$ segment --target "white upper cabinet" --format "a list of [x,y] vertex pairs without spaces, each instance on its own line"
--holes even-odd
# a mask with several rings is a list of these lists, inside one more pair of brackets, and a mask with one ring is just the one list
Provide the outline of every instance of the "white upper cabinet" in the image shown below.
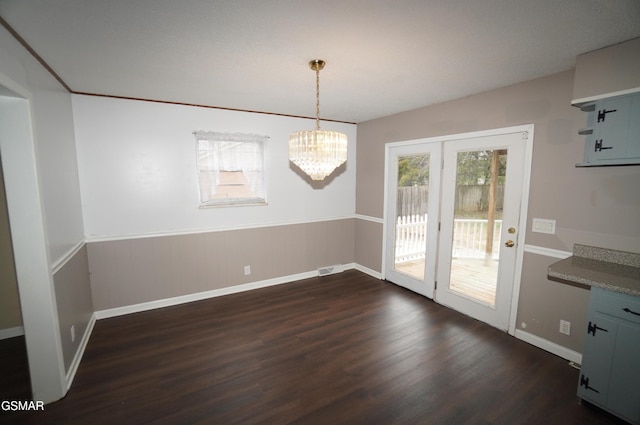
[[622,43],[579,55],[576,59],[576,66],[574,76],[573,96],[572,105],[580,107],[587,103],[606,98],[640,92],[640,41],[640,37]]
[[604,166],[640,164],[640,71],[640,38],[577,56],[572,105],[579,107],[587,113],[586,127],[578,133],[585,136],[584,161],[576,166]]
[[587,127],[579,132],[585,136],[584,162],[576,166],[595,166],[640,164],[640,94],[607,98],[583,105],[582,109],[588,113]]

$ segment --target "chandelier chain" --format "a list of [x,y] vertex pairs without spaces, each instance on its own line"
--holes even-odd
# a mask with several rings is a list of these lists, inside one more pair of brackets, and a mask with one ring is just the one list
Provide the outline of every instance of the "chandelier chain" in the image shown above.
[[320,94],[319,83],[319,78],[320,68],[316,69],[316,130],[320,130],[320,103],[319,98]]
[[289,157],[291,162],[297,166],[314,181],[322,180],[331,174],[347,160],[347,138],[345,134],[337,131],[320,130],[320,92],[319,73],[326,63],[322,60],[318,59],[309,62],[309,67],[316,72],[316,130],[303,130],[292,133],[289,138]]

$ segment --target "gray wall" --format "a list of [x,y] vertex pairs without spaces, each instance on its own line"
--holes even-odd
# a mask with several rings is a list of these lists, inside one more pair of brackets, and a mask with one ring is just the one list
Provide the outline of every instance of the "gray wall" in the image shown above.
[[[307,272],[324,266],[354,263],[354,218],[320,222],[190,234],[94,242],[88,243],[89,263],[92,278],[93,302],[97,311],[203,292]],[[242,268],[250,264],[251,274],[245,276]]]
[[[557,220],[555,236],[527,231],[525,244],[564,251],[571,251],[574,243],[578,243],[628,251],[640,252],[640,227],[636,224],[640,213],[640,167],[575,168],[574,164],[582,161],[584,138],[576,132],[586,125],[586,115],[571,105],[574,71],[567,71],[558,74],[443,103],[358,124],[358,141],[356,213],[377,218],[383,218],[384,143],[527,124],[535,124],[535,131],[527,229],[531,229],[531,221],[533,217]],[[588,290],[546,280],[546,266],[557,259],[532,253],[525,253],[517,322],[519,328],[525,322],[527,332],[579,352],[582,351],[583,332],[577,331],[585,326]],[[359,221],[355,228],[367,226],[367,232],[356,232],[356,257],[358,262],[370,264],[371,269],[381,270],[380,254],[368,246],[372,239],[381,239],[382,224]],[[573,331],[570,337],[558,334],[559,319],[572,321]]]
[[[86,246],[84,246],[54,274],[54,283],[63,356],[65,371],[69,371],[81,345],[82,339],[86,332],[94,311],[91,290],[89,283],[89,272]],[[75,326],[75,340],[71,338],[71,326]]]

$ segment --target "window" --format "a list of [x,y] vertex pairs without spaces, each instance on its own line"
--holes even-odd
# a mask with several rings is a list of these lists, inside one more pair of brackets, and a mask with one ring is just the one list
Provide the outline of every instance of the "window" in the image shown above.
[[266,197],[264,181],[264,159],[265,143],[269,137],[260,135],[235,133],[203,132],[195,132],[197,148],[197,156],[198,176],[200,192],[200,206],[245,205],[266,204]]

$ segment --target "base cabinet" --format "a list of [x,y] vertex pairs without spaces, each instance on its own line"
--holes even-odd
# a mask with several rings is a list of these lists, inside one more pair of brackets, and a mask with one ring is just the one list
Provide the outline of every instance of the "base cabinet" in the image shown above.
[[578,396],[583,399],[612,413],[633,424],[640,424],[640,298],[598,288],[591,288],[588,322],[578,388]]

